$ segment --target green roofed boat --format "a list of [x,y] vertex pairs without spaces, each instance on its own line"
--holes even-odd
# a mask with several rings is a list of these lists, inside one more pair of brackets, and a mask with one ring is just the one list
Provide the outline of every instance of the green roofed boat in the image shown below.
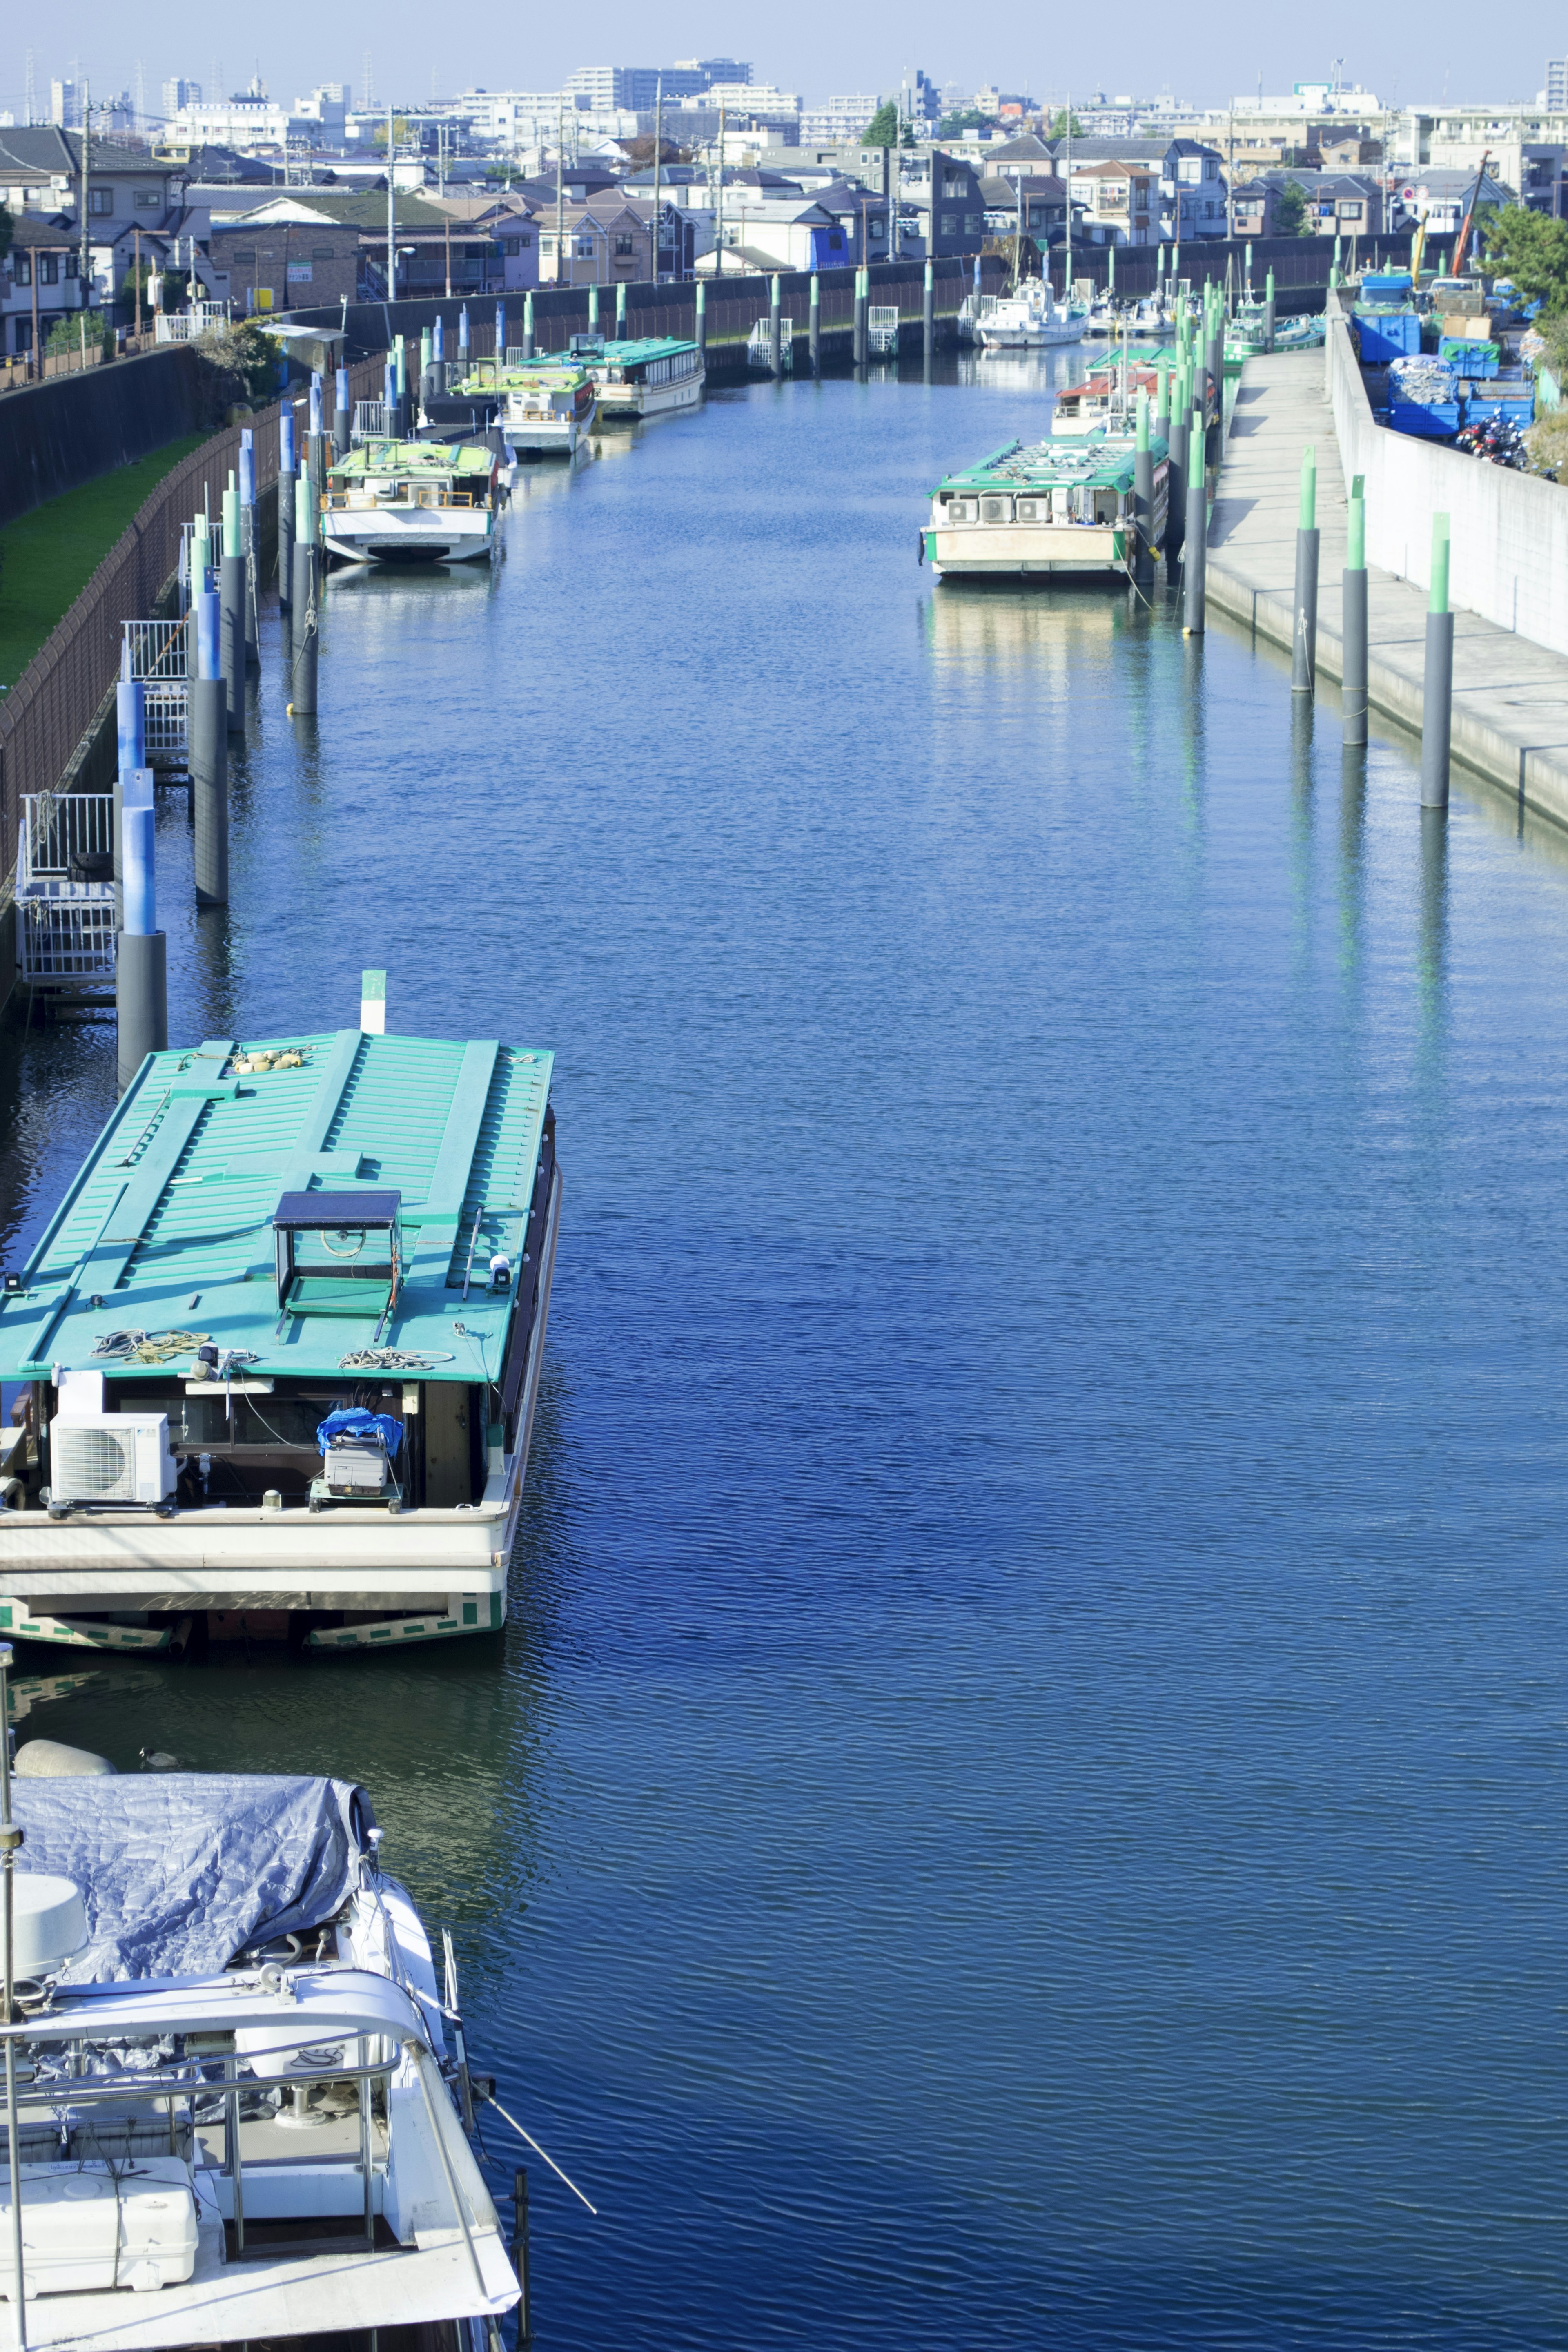
[[[938,575],[1022,576],[1132,572],[1135,556],[1134,479],[1135,434],[1120,432],[1006,446],[971,468],[947,477],[933,493],[929,520],[921,535],[921,561],[931,561]],[[1154,485],[1152,534],[1156,545],[1163,535],[1168,485],[1167,444],[1151,435]]]
[[370,438],[330,467],[321,509],[322,540],[327,551],[346,562],[486,561],[492,554],[499,460],[487,442],[406,441]]
[[697,343],[667,337],[607,340],[595,331],[573,335],[568,353],[552,356],[586,367],[595,384],[600,415],[643,419],[696,406],[703,397],[706,370],[702,352]]
[[503,438],[507,480],[518,457],[575,454],[580,439],[592,428],[596,408],[596,388],[588,370],[568,358],[497,364],[491,359],[479,360],[455,390],[426,397],[423,412],[426,422],[440,431],[456,426],[476,432],[494,425]]
[[0,1633],[89,1648],[155,1650],[238,1632],[317,1648],[380,1646],[500,1627],[538,1392],[560,1204],[548,1049],[384,1034],[384,980],[367,974],[359,1027],[244,1042],[223,1038],[148,1057],[29,1258],[0,1291],[0,1379],[22,1385],[0,1472]]

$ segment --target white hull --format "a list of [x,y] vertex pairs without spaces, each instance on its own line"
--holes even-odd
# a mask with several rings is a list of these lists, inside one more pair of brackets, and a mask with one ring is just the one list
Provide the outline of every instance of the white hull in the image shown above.
[[[559,1168],[553,1179],[543,1246],[538,1303],[523,1379],[515,1451],[493,1450],[484,1495],[469,1508],[412,1508],[393,1514],[382,1507],[183,1508],[165,1519],[145,1511],[78,1512],[56,1521],[44,1510],[0,1510],[0,1633],[82,1646],[136,1647],[71,1622],[85,1612],[377,1612],[403,1629],[382,1639],[420,1639],[496,1630],[504,1622],[507,1569],[520,1513],[546,1336],[562,1188]],[[371,1629],[363,1625],[318,1634],[315,1647],[363,1646]],[[161,1629],[144,1646],[162,1645],[167,1635]],[[429,1622],[409,1630],[414,1614]]]
[[492,551],[492,516],[488,509],[405,509],[387,506],[361,512],[331,508],[323,518],[324,544],[329,553],[350,563],[374,562],[469,562],[488,560]]
[[1100,574],[1125,572],[1132,534],[1121,525],[1039,525],[1015,524],[940,527],[934,530],[932,561],[938,578],[946,574],[1027,576],[1071,573]]
[[704,397],[704,375],[699,375],[671,383],[650,386],[639,383],[601,385],[599,394],[599,409],[601,415],[644,419],[697,406]]
[[976,331],[983,349],[1001,351],[1035,350],[1076,343],[1083,339],[1086,322],[1082,320],[1071,320],[1061,323],[997,327],[992,321],[982,322]]

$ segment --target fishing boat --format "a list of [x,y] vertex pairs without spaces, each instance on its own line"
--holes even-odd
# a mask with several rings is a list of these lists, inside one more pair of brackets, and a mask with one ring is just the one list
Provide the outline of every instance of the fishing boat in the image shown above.
[[697,343],[667,337],[609,340],[591,332],[574,335],[565,359],[585,368],[594,382],[601,417],[644,419],[697,406],[703,398],[706,373],[703,351]]
[[358,1027],[245,1040],[223,1037],[148,1056],[30,1255],[0,1288],[0,1378],[25,1384],[0,1465],[0,1633],[108,1651],[198,1650],[210,1639],[275,1640],[316,1652],[453,1638],[501,1627],[538,1388],[561,1199],[547,1049],[384,1034],[385,975],[366,974]]
[[493,362],[484,362],[454,390],[429,396],[424,404],[429,423],[436,428],[465,423],[470,431],[499,430],[504,446],[503,465],[509,474],[519,457],[574,455],[580,439],[591,430],[596,413],[597,387],[586,369],[571,362],[545,361],[504,365],[497,374]]
[[[1022,576],[1132,572],[1136,556],[1134,502],[1135,435],[1106,432],[1064,441],[1052,438],[1032,445],[1012,442],[975,466],[947,478],[933,492],[929,518],[921,536],[921,561],[930,560],[939,578],[954,575]],[[1151,537],[1156,544],[1163,536],[1168,485],[1167,445],[1156,436],[1150,438],[1154,477]]]
[[1012,295],[998,299],[993,309],[977,320],[974,332],[985,351],[1033,350],[1082,341],[1087,326],[1087,310],[1082,306],[1057,303],[1053,289],[1041,279],[1025,280]]
[[4,2131],[18,2159],[0,2192],[0,2286],[17,2340],[32,2352],[176,2352],[176,2347],[257,2346],[298,2337],[355,2352],[380,2328],[441,2352],[498,2352],[500,2319],[520,2301],[519,2283],[471,2140],[474,2103],[489,2086],[468,2073],[449,1945],[444,1983],[409,1893],[380,1866],[381,1834],[364,1790],[341,1780],[303,1777],[116,1774],[78,1752],[91,1777],[16,1778],[4,1817],[18,1832],[6,1988],[12,2002]]
[[499,461],[486,439],[454,442],[369,438],[330,467],[321,507],[322,541],[328,553],[347,563],[488,561],[493,551]]

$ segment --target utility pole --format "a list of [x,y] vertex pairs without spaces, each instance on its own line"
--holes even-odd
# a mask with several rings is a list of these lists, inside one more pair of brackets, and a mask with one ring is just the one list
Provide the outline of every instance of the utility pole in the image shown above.
[[721,100],[718,149],[718,170],[716,223],[716,244],[715,265],[716,273],[722,276],[724,264],[723,213],[726,105]]
[[1236,235],[1235,217],[1234,160],[1235,120],[1234,102],[1229,110],[1227,168],[1227,233],[1228,241],[1234,242]]
[[387,299],[390,303],[396,300],[395,194],[394,177],[394,123],[392,104],[389,101],[387,114]]
[[556,264],[555,281],[558,286],[561,283],[564,255],[564,107],[563,100],[558,99],[558,174],[556,220]]
[[86,316],[91,291],[91,275],[89,217],[90,121],[90,85],[84,77],[84,97],[81,135],[79,276],[79,340],[82,367],[86,367]]
[[656,83],[655,125],[653,160],[652,276],[656,289],[660,278],[660,184],[662,145],[662,72]]

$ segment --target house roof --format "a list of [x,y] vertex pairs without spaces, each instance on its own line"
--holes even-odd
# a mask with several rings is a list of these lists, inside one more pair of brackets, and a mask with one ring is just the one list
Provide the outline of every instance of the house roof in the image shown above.
[[1053,149],[1034,134],[1025,134],[1003,143],[988,147],[984,160],[988,173],[992,173],[998,164],[1009,165],[1019,163],[1044,162],[1049,167],[1053,162]]
[[[309,208],[318,219],[354,226],[365,231],[385,233],[387,219],[387,196],[384,190],[310,190]],[[444,231],[451,222],[451,215],[420,196],[399,191],[393,197],[395,225],[398,230],[435,229]]]
[[11,248],[28,247],[76,248],[79,247],[79,227],[72,216],[62,213],[44,215],[22,211],[12,218]]
[[235,213],[212,212],[213,231],[296,226],[326,227],[348,226],[326,212],[305,205],[288,198],[279,198],[255,208]]
[[[82,134],[49,124],[0,130],[0,179],[49,178],[63,173],[74,177],[80,173]],[[89,142],[89,173],[152,175],[165,179],[181,167],[154,160],[148,152],[94,137]]]
[[[1023,201],[1060,205],[1064,209],[1067,202],[1067,182],[1058,176],[1022,176]],[[980,183],[982,193],[989,205],[1017,205],[1019,184],[1014,178],[988,174]]]
[[1074,177],[1103,179],[1128,178],[1135,176],[1151,176],[1154,166],[1143,162],[1129,163],[1119,159],[1092,165],[1081,173],[1074,173]]

